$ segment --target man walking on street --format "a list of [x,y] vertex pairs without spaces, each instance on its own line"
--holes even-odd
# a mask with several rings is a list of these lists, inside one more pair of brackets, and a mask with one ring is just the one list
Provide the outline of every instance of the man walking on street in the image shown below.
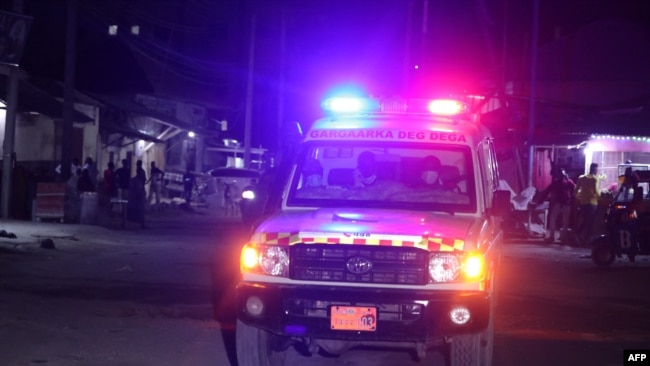
[[590,243],[592,236],[592,230],[597,211],[598,201],[600,195],[598,171],[598,164],[592,163],[587,174],[583,174],[578,178],[575,190],[575,195],[579,205],[579,220],[577,230],[577,237],[581,244],[586,244]]
[[544,241],[550,243],[555,243],[555,233],[557,225],[558,217],[561,216],[560,242],[565,242],[567,238],[571,208],[574,200],[574,192],[576,185],[568,176],[564,169],[560,169],[554,173],[552,183],[541,192],[539,200],[543,202],[546,197],[550,195],[550,207],[549,220],[548,235]]

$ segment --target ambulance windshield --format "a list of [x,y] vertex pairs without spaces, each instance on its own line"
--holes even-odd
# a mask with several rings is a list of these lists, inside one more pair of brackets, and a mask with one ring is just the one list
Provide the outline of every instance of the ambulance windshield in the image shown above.
[[411,209],[427,211],[466,212],[474,212],[476,204],[470,149],[466,146],[450,145],[417,144],[413,143],[405,144],[370,142],[361,143],[357,142],[348,144],[341,142],[325,142],[308,144],[301,152],[288,199],[288,205],[296,207],[367,207],[393,209]]

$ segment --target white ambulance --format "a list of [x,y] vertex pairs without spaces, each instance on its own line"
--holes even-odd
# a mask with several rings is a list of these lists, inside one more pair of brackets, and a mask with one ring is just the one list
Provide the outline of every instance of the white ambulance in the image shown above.
[[381,100],[357,98],[332,98],[323,103],[327,116],[314,122],[306,134],[282,194],[281,207],[257,226],[241,254],[241,279],[237,286],[237,312],[236,339],[239,366],[283,365],[287,349],[297,344],[312,353],[321,351],[336,355],[354,347],[365,345],[411,348],[423,360],[428,350],[441,351],[450,365],[490,365],[492,360],[496,272],[502,237],[501,218],[510,207],[509,192],[498,190],[498,174],[493,143],[488,131],[462,100]]

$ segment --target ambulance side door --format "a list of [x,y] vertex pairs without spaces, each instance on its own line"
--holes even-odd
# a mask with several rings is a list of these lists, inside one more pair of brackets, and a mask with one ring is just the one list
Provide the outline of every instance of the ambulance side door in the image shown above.
[[501,218],[491,214],[494,203],[495,195],[499,187],[499,180],[498,167],[494,145],[492,138],[485,138],[479,143],[478,150],[478,154],[480,170],[481,175],[480,180],[482,195],[477,199],[482,200],[483,206],[485,210],[483,214],[489,222],[488,225],[489,226],[487,235],[490,236],[490,241],[495,242],[500,240],[501,232]]

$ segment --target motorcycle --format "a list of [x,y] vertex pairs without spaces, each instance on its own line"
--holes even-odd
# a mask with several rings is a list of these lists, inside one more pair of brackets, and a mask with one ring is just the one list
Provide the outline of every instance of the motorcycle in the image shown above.
[[607,209],[606,220],[606,234],[595,239],[592,243],[591,259],[597,266],[610,266],[617,258],[626,257],[633,263],[637,256],[650,255],[650,196],[646,194],[650,185],[650,171],[635,171],[638,178],[638,184],[630,188],[623,186]]

